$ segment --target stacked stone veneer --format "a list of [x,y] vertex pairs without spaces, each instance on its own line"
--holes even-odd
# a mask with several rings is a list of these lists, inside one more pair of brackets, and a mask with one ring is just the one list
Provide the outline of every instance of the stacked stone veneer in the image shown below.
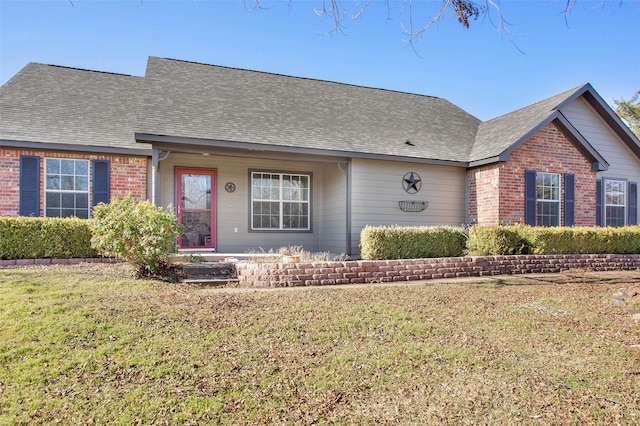
[[371,283],[395,282],[463,277],[477,277],[510,274],[543,273],[554,273],[572,270],[607,271],[612,270],[640,270],[640,255],[623,255],[594,254],[590,255],[540,255],[494,256],[375,261],[353,261],[310,263],[239,263],[235,265],[240,287],[279,287]]
[[[20,192],[20,155],[41,156],[40,171],[40,211],[44,211],[45,158],[60,158],[82,160],[110,160],[110,175],[111,197],[121,198],[130,193],[137,200],[145,200],[147,195],[147,157],[139,156],[94,154],[74,152],[49,151],[28,149],[20,149],[2,148],[0,152],[0,216],[19,216]],[[93,188],[93,173],[89,172],[90,188]]]
[[[475,168],[468,171],[469,187],[469,223],[484,225],[508,225],[518,223],[524,223],[525,197],[524,179],[526,170],[534,170],[538,172],[563,174],[570,173],[575,174],[574,213],[574,225],[595,226],[596,192],[596,172],[592,171],[590,162],[562,132],[554,123],[550,123],[521,145],[512,151],[508,161]],[[564,182],[561,182],[561,225],[564,225]]]

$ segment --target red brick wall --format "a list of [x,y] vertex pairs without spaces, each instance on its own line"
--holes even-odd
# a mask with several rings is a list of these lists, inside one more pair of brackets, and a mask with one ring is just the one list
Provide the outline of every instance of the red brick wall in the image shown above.
[[[524,223],[524,175],[526,170],[549,173],[558,173],[562,175],[569,173],[575,174],[574,225],[587,226],[595,226],[595,190],[596,172],[591,172],[591,164],[552,122],[512,152],[508,162],[476,168],[469,171],[469,184],[474,190],[470,191],[469,214],[469,224],[506,225],[517,223]],[[564,207],[561,207],[561,224],[564,225]],[[561,200],[564,200],[564,183],[562,178]],[[494,185],[496,173],[500,182],[498,188]]]
[[19,158],[22,151],[9,150],[0,148],[0,216],[16,216],[19,212]]
[[469,192],[470,224],[493,225],[499,223],[500,218],[499,205],[499,188],[500,168],[500,164],[493,164],[480,167],[469,172]]
[[[111,196],[121,198],[130,192],[136,200],[143,200],[147,198],[147,158],[139,156],[111,155],[24,149],[0,148],[0,216],[19,216],[19,187],[20,155],[41,156],[40,184],[41,190],[40,210],[44,212],[44,184],[45,178],[44,173],[44,158],[63,158],[92,160],[103,159],[110,160],[110,174]],[[90,180],[93,178],[90,171]]]

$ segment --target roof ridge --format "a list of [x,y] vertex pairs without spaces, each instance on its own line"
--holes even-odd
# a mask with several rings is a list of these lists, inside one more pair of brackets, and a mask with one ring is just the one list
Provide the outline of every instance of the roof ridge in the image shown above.
[[[514,114],[520,111],[534,107],[534,106],[548,101],[553,98],[566,98],[569,93],[574,93],[588,85],[590,83],[585,83],[575,87],[545,98],[529,104],[523,106],[517,109],[509,111],[505,113],[482,122],[482,125],[498,119],[509,115]],[[556,108],[563,103],[561,102],[552,109],[558,109]],[[551,112],[552,110],[548,111]]]
[[30,62],[26,65],[36,65],[50,67],[60,68],[77,71],[82,71],[103,74],[140,78],[144,78],[143,76],[139,76],[130,74],[121,73],[91,69],[69,66],[54,64],[50,64],[35,62]]
[[460,108],[447,99],[437,96],[416,93],[390,89],[355,84],[317,78],[298,76],[280,73],[237,67],[221,65],[171,58],[152,56],[148,57],[150,58],[158,59],[178,62],[226,69],[231,70],[262,74],[304,80],[319,82],[365,89],[376,90],[385,92],[416,96],[443,100],[452,104],[459,108]]

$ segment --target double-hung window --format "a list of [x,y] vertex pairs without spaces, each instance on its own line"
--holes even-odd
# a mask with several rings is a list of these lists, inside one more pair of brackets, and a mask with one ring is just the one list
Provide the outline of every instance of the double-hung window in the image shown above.
[[311,179],[310,175],[302,174],[276,173],[266,172],[251,172],[251,230],[310,230],[310,189]]
[[626,223],[627,213],[626,209],[627,193],[627,182],[620,180],[605,180],[604,188],[605,198],[604,196],[605,207],[604,211],[605,215],[605,226],[624,226]]
[[536,225],[541,226],[560,226],[560,196],[561,192],[560,183],[560,175],[549,173],[536,173]]
[[89,218],[89,160],[60,159],[48,158],[45,161],[45,216],[52,217],[66,217],[75,216],[79,218]]

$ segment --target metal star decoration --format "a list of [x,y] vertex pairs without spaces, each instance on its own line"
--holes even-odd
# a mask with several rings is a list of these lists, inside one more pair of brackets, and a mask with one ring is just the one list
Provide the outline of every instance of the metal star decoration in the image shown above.
[[413,172],[409,172],[403,176],[403,184],[404,190],[408,193],[416,193],[420,190],[421,186],[421,180],[420,176],[416,173]]

